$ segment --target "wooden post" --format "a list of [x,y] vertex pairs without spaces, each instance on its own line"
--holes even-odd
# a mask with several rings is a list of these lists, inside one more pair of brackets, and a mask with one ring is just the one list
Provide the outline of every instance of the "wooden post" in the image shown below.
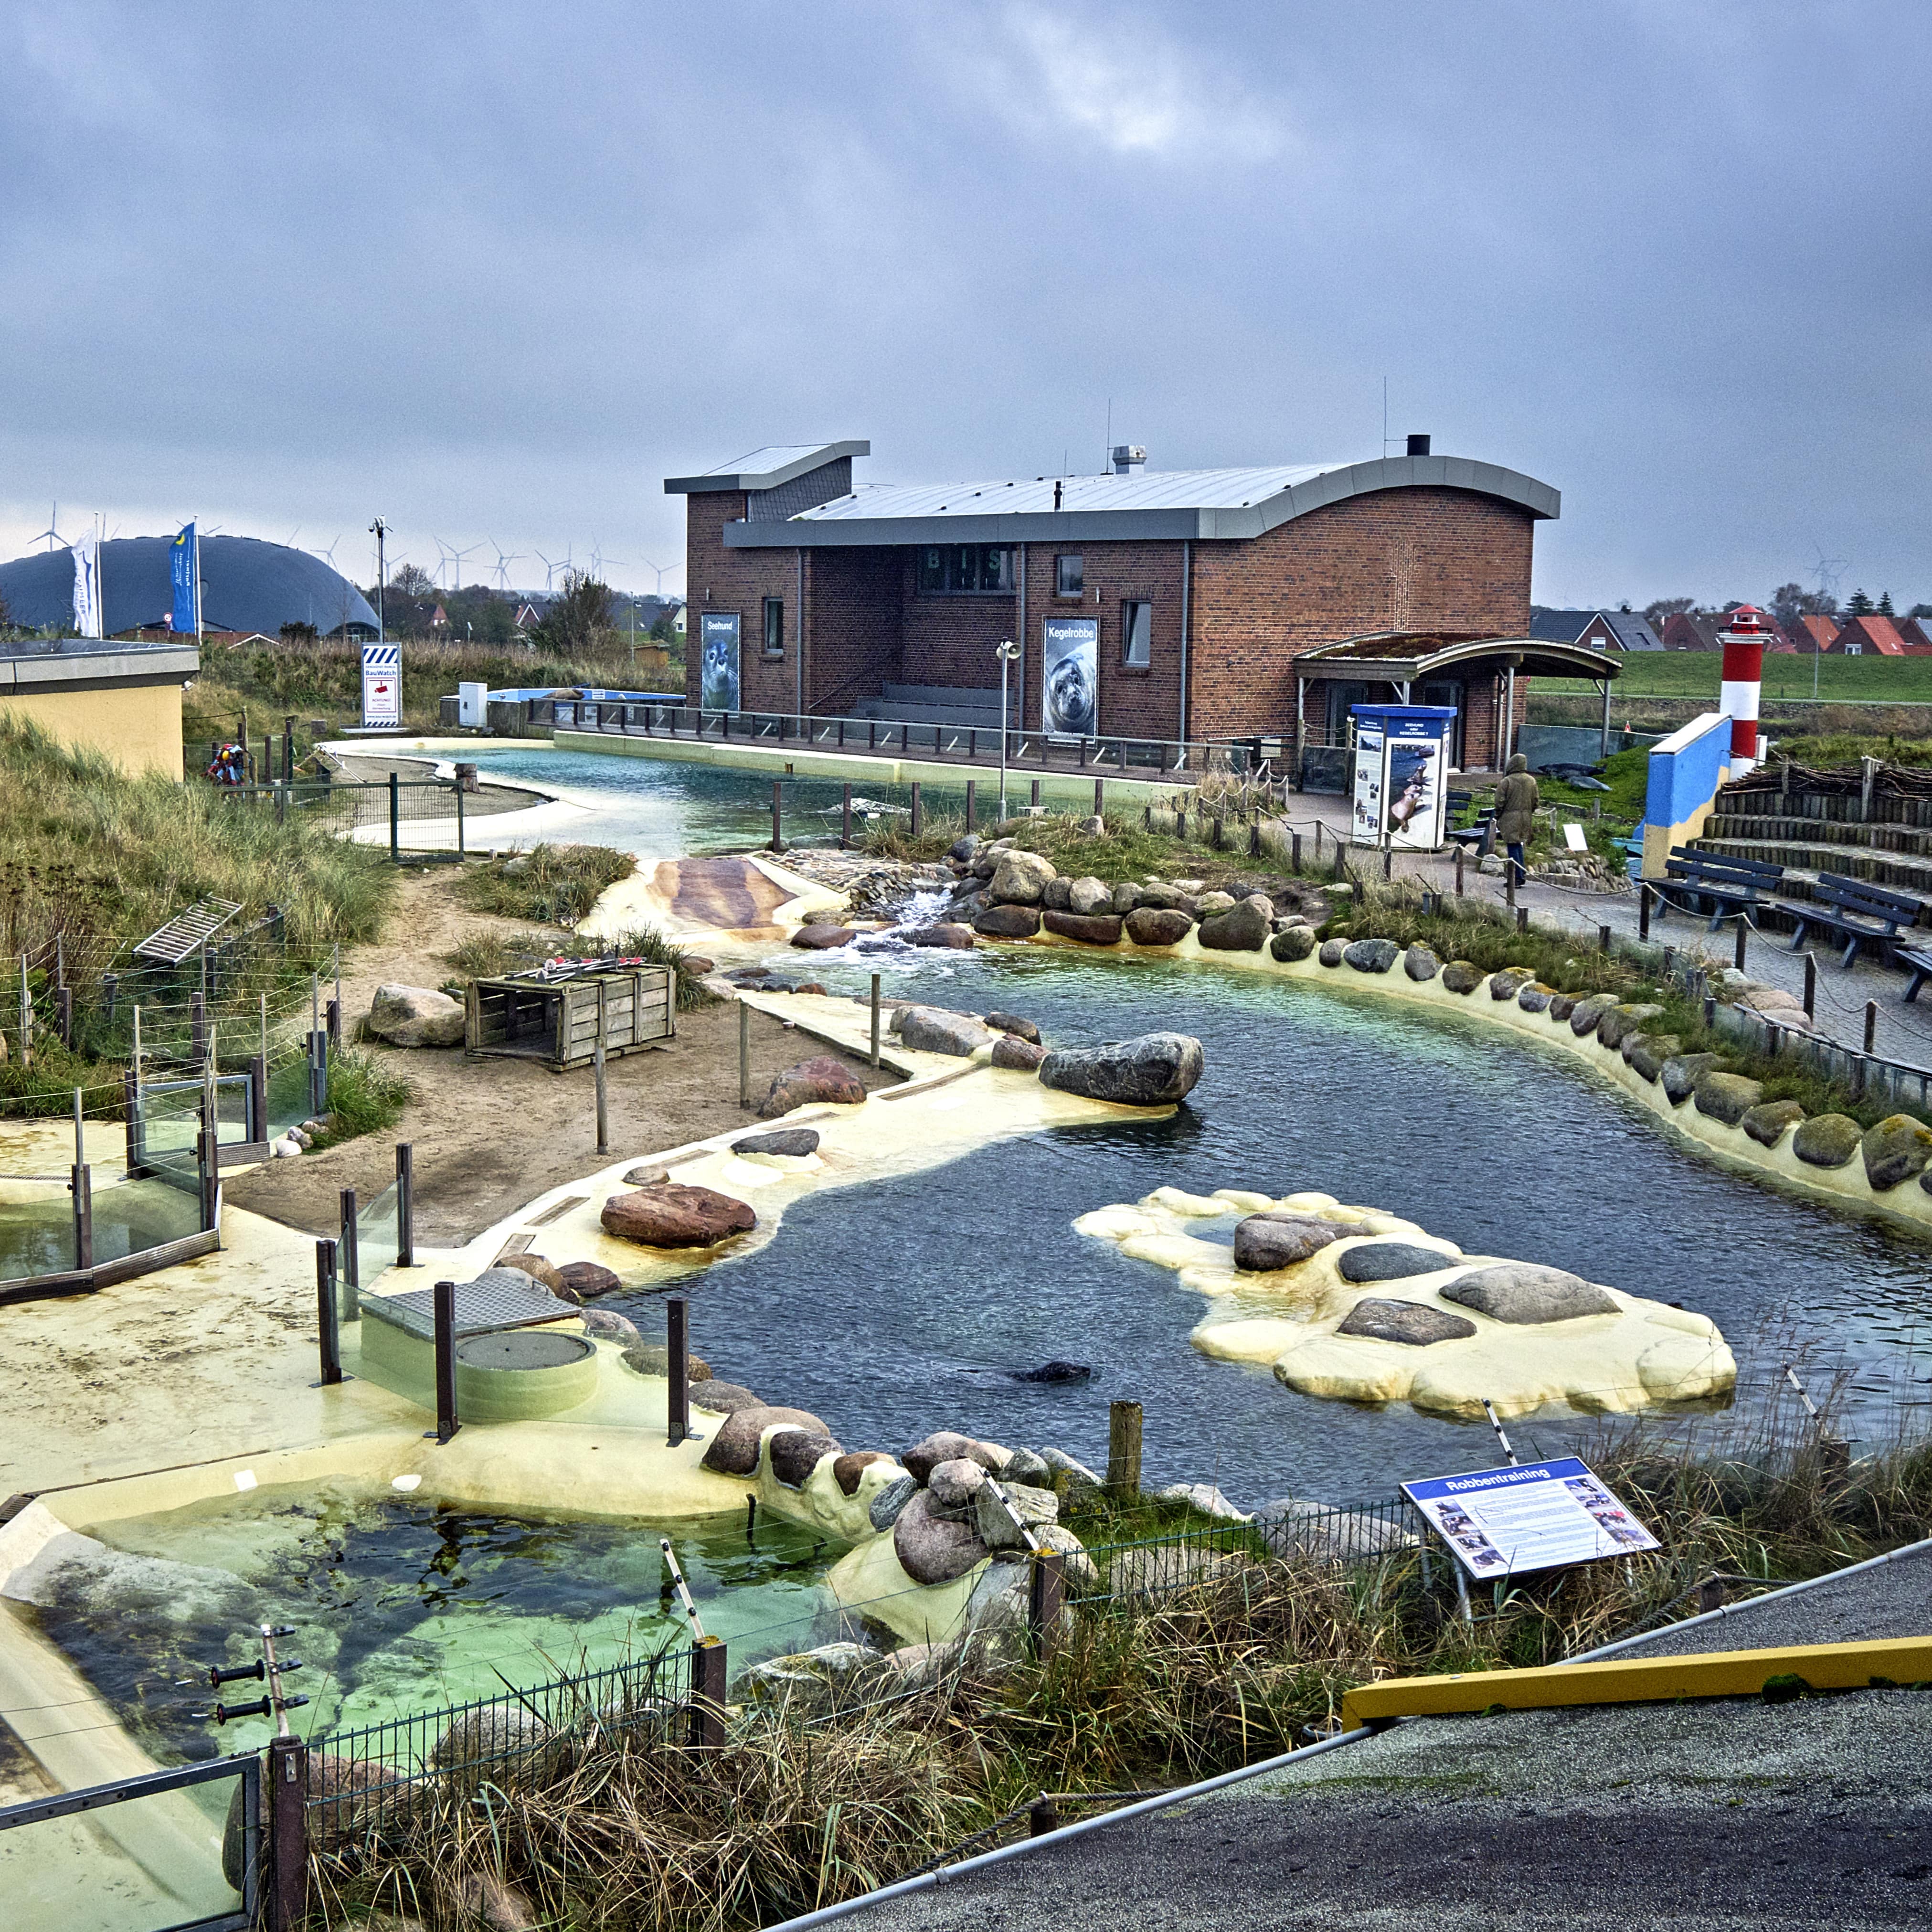
[[1504,861],[1506,904],[1513,909],[1516,904],[1516,868],[1514,860],[1506,855]]
[[1465,872],[1466,851],[1463,846],[1458,843],[1455,849],[1454,857],[1455,893],[1459,897],[1466,896]]
[[392,771],[388,776],[390,844],[390,856],[392,864],[400,864],[400,783],[398,774]]
[[269,1742],[266,1766],[270,1832],[268,1883],[265,1888],[268,1932],[294,1932],[308,1913],[308,1852],[306,1810],[308,1793],[307,1746],[296,1736],[277,1736]]
[[1225,848],[1225,818],[1222,813],[1218,811],[1214,814],[1210,842],[1213,848],[1218,850]]
[[770,850],[776,854],[783,850],[782,824],[782,782],[774,780],[772,787]]
[[[1042,803],[1042,782],[1037,777],[1030,781],[1030,803],[1032,807],[1037,808]],[[1042,756],[1045,742],[1042,740]]]
[[454,1282],[443,1280],[434,1285],[434,1300],[435,1380],[437,1418],[436,1436],[439,1444],[447,1444],[461,1428],[457,1408],[454,1349],[455,1342]]
[[1529,910],[1526,906],[1516,908],[1516,929],[1520,934],[1527,934],[1529,928]]
[[338,1280],[343,1319],[352,1321],[359,1320],[359,1240],[358,1197],[356,1189],[344,1188],[339,1194]]
[[970,778],[965,783],[964,827],[965,832],[970,834],[976,830],[976,782]]
[[74,992],[71,988],[62,985],[57,989],[57,1028],[62,1046],[70,1050],[74,1045]]
[[1097,778],[1094,782],[1093,817],[1104,819],[1104,780]]
[[870,976],[870,1063],[875,1070],[880,1065],[880,975],[875,972]]
[[341,1370],[337,1289],[337,1243],[332,1240],[323,1238],[316,1241],[316,1270],[321,1386],[339,1384],[344,1379]]
[[704,1637],[693,1646],[692,1658],[692,1693],[690,1742],[693,1748],[722,1750],[725,1741],[725,1701],[727,1693],[727,1646],[724,1640],[714,1635]]
[[739,1043],[740,1102],[741,1109],[749,1110],[752,1104],[751,1093],[749,1016],[750,1009],[741,996],[739,1003]]
[[[601,1155],[608,1152],[606,1046],[608,1028],[608,981],[600,977],[596,986],[597,1036],[593,1052],[593,1060],[598,1153]],[[633,986],[632,1025],[636,1028],[638,1016],[635,980]]]
[[922,823],[922,789],[919,782],[914,781],[910,786],[910,832],[914,838],[920,836]]
[[1291,869],[1298,875],[1302,868],[1302,836],[1299,831],[1291,832]]
[[1735,942],[1734,965],[1740,971],[1743,970],[1745,964],[1748,922],[1744,914],[1739,914],[1738,919]]
[[1805,967],[1803,1005],[1808,1018],[1815,1018],[1816,988],[1816,971],[1815,955],[1808,951],[1805,958]]
[[1652,905],[1652,890],[1648,882],[1640,882],[1639,916],[1640,941],[1648,941]]
[[1612,952],[1612,928],[1607,925],[1600,925],[1598,929],[1599,952],[1606,956]]
[[1108,1493],[1117,1497],[1132,1496],[1139,1492],[1142,1467],[1142,1410],[1140,1402],[1118,1399],[1111,1402],[1109,1414],[1109,1448],[1106,1486]]
[[395,1150],[396,1173],[398,1266],[412,1267],[415,1264],[413,1248],[412,1205],[412,1143],[398,1143]]
[[85,1159],[82,1093],[79,1088],[74,1091],[76,1156],[71,1171],[70,1185],[72,1194],[76,1270],[86,1272],[94,1266],[91,1190],[91,1170]]
[[1869,1000],[1865,1004],[1863,1038],[1863,1051],[1868,1055],[1874,1054],[1878,1012],[1876,1003]]
[[1260,818],[1258,814],[1250,820],[1249,854],[1250,856],[1259,856],[1262,850],[1261,824]]
[[1059,1644],[1064,1595],[1064,1555],[1057,1551],[1040,1550],[1034,1552],[1030,1581],[1028,1626],[1035,1660],[1042,1664],[1049,1663]]
[[842,812],[840,843],[842,849],[849,849],[851,842],[852,802],[853,790],[850,782],[844,784],[842,789]]
[[666,1298],[668,1374],[668,1445],[676,1448],[689,1437],[688,1381],[688,1304],[682,1295]]
[[22,952],[19,962],[20,999],[19,1005],[22,1064],[23,1068],[32,1067],[32,1004],[28,982],[28,956]]

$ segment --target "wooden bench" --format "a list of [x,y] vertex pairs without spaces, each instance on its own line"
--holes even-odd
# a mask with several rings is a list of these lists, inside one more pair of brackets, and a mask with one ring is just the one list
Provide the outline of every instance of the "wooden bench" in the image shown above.
[[1712,905],[1708,928],[1714,932],[1727,912],[1749,913],[1764,902],[1760,895],[1776,892],[1781,882],[1784,866],[1773,862],[1706,852],[1686,847],[1672,849],[1666,860],[1666,878],[1652,884],[1660,909],[1676,904],[1682,910],[1701,916],[1706,900]]
[[[1445,830],[1445,839],[1451,844],[1478,849],[1486,856],[1492,847],[1493,811],[1486,812],[1472,826]],[[1474,811],[1476,795],[1472,791],[1452,790],[1447,794],[1445,821],[1452,821],[1464,812]]]
[[1896,962],[1906,967],[1910,970],[1911,978],[1904,998],[1906,1003],[1913,1003],[1928,978],[1932,976],[1932,953],[1924,950],[1901,947],[1896,950]]
[[1916,896],[1887,890],[1850,876],[1820,873],[1811,902],[1781,902],[1778,909],[1792,916],[1798,923],[1790,950],[1798,950],[1812,927],[1832,933],[1845,941],[1840,963],[1849,969],[1861,943],[1876,942],[1890,956],[1901,926],[1910,927],[1921,911],[1922,902]]

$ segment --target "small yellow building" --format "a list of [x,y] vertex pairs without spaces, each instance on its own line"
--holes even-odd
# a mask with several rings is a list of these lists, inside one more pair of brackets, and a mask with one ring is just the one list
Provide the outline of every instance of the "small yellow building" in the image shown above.
[[183,777],[182,698],[184,687],[199,672],[199,652],[192,642],[146,645],[68,638],[52,642],[0,644],[0,713],[32,722],[64,745],[103,754],[132,774],[158,770],[177,780]]

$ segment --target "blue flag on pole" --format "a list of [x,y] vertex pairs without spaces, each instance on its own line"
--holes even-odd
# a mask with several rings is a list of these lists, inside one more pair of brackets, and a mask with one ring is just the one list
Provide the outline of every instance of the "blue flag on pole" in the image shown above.
[[173,602],[170,626],[176,633],[194,633],[196,629],[196,547],[195,526],[191,523],[180,531],[171,545],[170,565]]

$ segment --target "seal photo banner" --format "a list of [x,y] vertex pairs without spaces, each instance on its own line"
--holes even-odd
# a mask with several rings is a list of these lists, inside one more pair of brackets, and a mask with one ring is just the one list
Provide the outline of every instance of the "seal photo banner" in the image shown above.
[[1076,742],[1097,736],[1097,676],[1100,625],[1097,619],[1049,617],[1043,621],[1042,657],[1042,731],[1051,741]]

